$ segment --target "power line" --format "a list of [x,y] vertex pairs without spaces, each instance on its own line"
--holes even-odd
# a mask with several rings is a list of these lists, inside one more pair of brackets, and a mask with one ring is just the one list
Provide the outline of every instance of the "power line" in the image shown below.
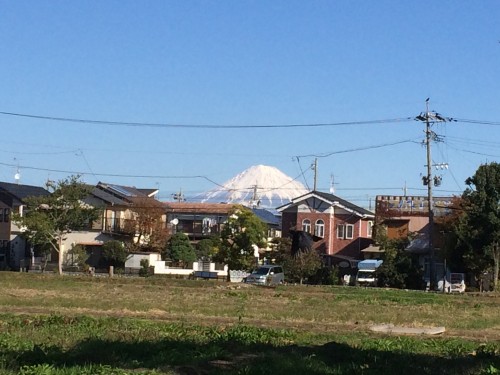
[[[67,122],[90,124],[110,125],[115,126],[134,126],[180,128],[224,128],[233,129],[256,128],[279,128],[302,127],[324,127],[331,126],[360,125],[389,123],[413,121],[415,117],[406,117],[390,119],[345,122],[327,123],[286,124],[270,124],[232,125],[204,124],[186,124],[164,123],[135,122],[127,121],[114,121],[90,119],[84,119],[68,117],[49,116],[14,112],[0,111],[0,115],[16,117],[21,117],[39,120],[45,120]],[[467,119],[449,118],[449,121],[494,126],[500,126],[500,122],[494,121]]]
[[304,181],[307,188],[307,190],[311,190],[306,179],[305,178],[305,172],[302,167],[300,163],[300,157],[298,156],[294,159],[296,159],[298,165],[301,172],[301,174],[300,175],[304,177]]
[[77,123],[117,126],[150,127],[167,128],[184,128],[229,129],[242,129],[265,128],[285,128],[308,127],[324,127],[335,126],[358,125],[380,124],[412,121],[413,117],[377,120],[325,123],[291,124],[243,125],[228,125],[206,124],[185,124],[163,123],[133,122],[84,119],[38,115],[0,111],[0,115],[20,117],[41,120],[45,120]]
[[484,125],[496,126],[500,126],[500,122],[494,121],[475,120],[469,119],[458,119],[454,118],[453,121],[457,122],[468,123]]
[[14,151],[4,150],[0,150],[0,152],[17,154],[26,155],[52,155],[71,154],[75,154],[81,150],[74,150],[55,152],[48,151],[40,152],[32,152]]
[[307,157],[316,157],[321,158],[328,157],[335,154],[339,154],[353,152],[373,149],[391,146],[404,143],[414,143],[416,139],[408,139],[406,140],[397,141],[395,142],[368,146],[356,148],[337,151],[328,152],[317,154],[313,154],[296,156],[296,158]]
[[480,145],[481,146],[500,147],[500,142],[496,142],[491,140],[486,140],[467,138],[448,136],[448,135],[444,137],[446,141],[451,140],[454,142],[460,143]]
[[[121,174],[99,173],[92,173],[93,176],[111,177],[132,178],[146,178],[169,179],[204,179],[210,182],[215,185],[223,187],[223,186],[207,177],[202,175],[175,175],[171,176],[161,175],[135,175]],[[44,168],[27,166],[23,165],[17,165],[6,163],[0,162],[0,165],[12,167],[17,167],[23,169],[45,171],[59,173],[63,173],[73,175],[87,175],[90,173],[78,171],[63,170]]]
[[463,149],[457,147],[451,146],[453,145],[448,144],[448,148],[449,147],[455,150],[467,153],[483,156],[496,157],[500,157],[500,155],[498,155],[483,153],[474,151]]

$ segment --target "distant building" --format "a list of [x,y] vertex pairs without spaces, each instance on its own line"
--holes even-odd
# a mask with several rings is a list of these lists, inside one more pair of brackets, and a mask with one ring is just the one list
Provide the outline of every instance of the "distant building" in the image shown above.
[[[418,257],[425,274],[424,279],[430,279],[429,221],[428,198],[424,196],[397,196],[381,195],[376,197],[376,224],[384,229],[389,239],[395,239],[406,238],[411,234],[413,238],[406,249],[410,253]],[[443,262],[440,258],[440,254],[439,250],[443,248],[444,244],[444,236],[436,222],[432,232],[433,243],[436,259],[436,275],[438,279],[442,278],[445,271]],[[453,197],[433,197],[433,213],[435,218],[449,214],[451,209]]]
[[[170,233],[174,233],[181,232],[187,235],[191,243],[195,244],[201,240],[220,235],[231,212],[238,204],[212,203],[171,202],[170,202],[164,202],[167,218],[167,223]],[[249,208],[267,227],[267,240],[269,244],[272,238],[281,237],[281,222],[278,216],[272,212],[268,210],[260,208]],[[268,244],[268,247],[257,249],[261,261],[265,258],[265,254],[272,250]]]
[[182,232],[187,235],[192,242],[196,242],[214,235],[219,235],[230,213],[234,206],[233,204],[215,203],[169,202],[164,202],[166,216],[166,220],[170,233]]

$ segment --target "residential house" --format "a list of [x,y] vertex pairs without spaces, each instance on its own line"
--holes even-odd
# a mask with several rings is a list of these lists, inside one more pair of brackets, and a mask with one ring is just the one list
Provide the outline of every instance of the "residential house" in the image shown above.
[[[229,215],[236,205],[232,204],[218,203],[202,203],[180,202],[166,202],[165,205],[168,225],[171,233],[181,232],[186,234],[192,243],[194,244],[203,239],[220,234]],[[258,208],[249,208],[267,227],[267,242],[276,237],[281,237],[281,223],[279,217],[269,210]],[[260,261],[266,261],[266,254],[272,249],[269,247],[258,249]]]
[[87,202],[102,206],[104,210],[102,220],[102,228],[103,232],[117,235],[122,234],[129,235],[131,231],[130,222],[135,221],[136,215],[134,212],[144,209],[146,212],[149,207],[162,207],[161,203],[154,199],[159,190],[155,189],[140,189],[133,187],[99,182],[93,189]]
[[[86,228],[66,234],[62,243],[62,250],[64,258],[63,264],[68,265],[78,261],[72,259],[69,251],[76,245],[84,245],[91,256],[88,263],[97,266],[101,257],[101,248],[104,243],[112,239],[134,242],[143,242],[148,240],[147,233],[138,232],[137,223],[137,215],[152,212],[158,212],[165,228],[165,217],[163,204],[154,198],[158,191],[157,189],[139,189],[132,187],[99,182],[96,186],[91,187],[91,193],[84,199],[84,203],[103,209],[101,218],[92,223],[88,223]],[[29,245],[21,236],[22,229],[10,220],[10,212],[23,213],[24,201],[28,196],[41,196],[51,194],[46,189],[34,186],[8,183],[0,183],[0,269],[8,267],[15,270],[32,268],[41,262],[37,249]],[[59,256],[58,252],[53,252],[48,257],[48,262],[56,262]]]
[[214,203],[173,202],[164,202],[167,224],[171,233],[181,232],[187,235],[193,244],[201,240],[211,236],[220,234],[224,224],[227,220],[230,212],[234,208],[234,204]]
[[[156,221],[157,230],[165,229],[165,221],[166,217],[164,213],[163,204],[156,199],[158,189],[141,189],[122,185],[99,182],[91,191],[90,195],[85,199],[85,203],[102,209],[102,216],[93,226],[94,236],[89,232],[87,237],[75,237],[75,232],[69,235],[72,245],[80,244],[85,245],[90,256],[88,263],[97,268],[102,254],[101,248],[104,242],[112,239],[139,244],[145,244],[149,241],[152,229],[151,224]],[[142,225],[140,217],[149,216],[146,224]]]
[[[424,279],[429,280],[430,276],[430,258],[431,252],[429,246],[429,221],[428,198],[423,196],[391,196],[381,195],[376,197],[376,220],[377,226],[383,227],[389,239],[407,238],[410,234],[412,239],[406,250],[417,257],[424,271]],[[444,264],[439,250],[443,248],[444,240],[444,234],[440,229],[436,222],[432,230],[432,235],[436,269],[436,277],[439,279],[443,277],[444,269]],[[449,214],[452,201],[452,197],[433,197],[433,214],[435,218],[441,216]]]
[[273,248],[271,245],[271,241],[275,238],[279,238],[282,236],[281,225],[281,220],[280,216],[276,213],[266,209],[262,208],[251,208],[252,212],[267,226],[267,246],[258,250],[259,254],[258,262],[262,264],[273,263],[275,256],[273,252]]
[[289,203],[277,208],[282,216],[282,230],[286,236],[289,230],[306,232],[315,238],[313,248],[323,255],[328,264],[333,264],[342,261],[351,261],[350,266],[355,267],[355,259],[361,259],[361,250],[367,248],[372,241],[372,230],[375,216],[372,212],[332,194],[315,191],[310,192],[295,198]]
[[[165,202],[164,204],[166,211],[168,225],[171,233],[181,232],[186,234],[193,243],[195,243],[202,239],[207,238],[213,235],[219,235],[231,211],[236,205],[232,204],[218,203],[202,203],[180,202]],[[281,230],[279,218],[269,210],[257,208],[251,208],[252,212],[263,222],[265,223],[268,229],[267,234],[268,239],[281,236]]]
[[267,238],[269,242],[272,238],[281,237],[282,233],[281,232],[281,223],[280,216],[276,214],[269,210],[262,208],[251,208],[252,212],[264,223],[265,223],[268,229],[267,232]]
[[14,183],[0,182],[0,269],[8,269],[18,270],[27,266],[33,255],[33,249],[25,239],[21,237],[22,229],[17,226],[11,219],[11,213],[17,213],[22,214],[25,206],[25,199],[31,196],[45,196],[50,194],[46,189],[39,187]]

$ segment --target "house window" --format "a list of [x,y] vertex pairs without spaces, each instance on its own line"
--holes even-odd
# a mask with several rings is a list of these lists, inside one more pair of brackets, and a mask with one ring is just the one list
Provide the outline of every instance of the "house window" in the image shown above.
[[353,239],[354,233],[354,225],[350,224],[341,224],[337,225],[337,238],[342,239]]
[[373,221],[368,221],[367,232],[367,237],[372,237],[373,229]]
[[309,219],[304,219],[302,223],[302,230],[305,232],[310,233],[311,231],[311,223]]
[[346,227],[346,234],[345,238],[347,239],[351,239],[353,238],[354,230],[354,225],[350,224],[347,224]]
[[342,239],[344,238],[345,232],[345,225],[341,224],[337,225],[337,238]]
[[315,226],[315,235],[319,237],[324,237],[324,221],[320,219],[316,221]]

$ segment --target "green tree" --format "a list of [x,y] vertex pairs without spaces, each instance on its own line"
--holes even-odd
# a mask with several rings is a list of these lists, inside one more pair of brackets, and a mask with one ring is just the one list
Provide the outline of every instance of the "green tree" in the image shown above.
[[459,240],[459,244],[465,248],[464,255],[465,264],[475,273],[476,279],[482,272],[493,270],[494,287],[497,288],[498,284],[500,261],[500,164],[494,163],[481,165],[473,176],[466,180],[467,187],[462,196],[463,213],[460,217],[455,227],[455,233]]
[[124,268],[125,263],[129,256],[129,253],[124,245],[121,241],[113,240],[105,242],[102,248],[102,255],[108,266],[112,266],[118,268]]
[[211,260],[218,251],[218,247],[220,243],[220,237],[214,237],[203,239],[199,241],[196,245],[195,249],[197,257],[197,259],[207,260]]
[[79,266],[83,268],[85,270],[88,266],[86,263],[90,256],[87,252],[85,246],[83,245],[78,244],[73,246],[72,247],[68,252],[68,254],[67,265],[74,266]]
[[378,226],[376,231],[375,240],[384,251],[382,257],[383,263],[376,271],[377,280],[378,286],[397,288],[422,289],[423,285],[423,271],[418,262],[418,257],[412,255],[405,250],[412,238],[413,234],[411,232],[407,237],[396,239],[388,239],[385,230],[382,226]]
[[141,268],[139,270],[139,276],[143,277],[147,277],[150,275],[149,268],[150,267],[148,259],[141,259],[140,264]]
[[318,273],[322,266],[322,259],[319,253],[312,249],[308,251],[303,251],[292,254],[291,248],[292,246],[292,240],[289,238],[274,238],[272,241],[274,247],[277,253],[276,258],[276,262],[282,265],[286,271],[285,275],[287,282],[297,282],[302,283]]
[[63,256],[64,249],[63,244],[69,232],[86,228],[100,216],[100,209],[84,204],[84,200],[89,194],[92,188],[79,180],[79,176],[72,176],[51,186],[52,194],[45,196],[30,197],[25,200],[26,207],[22,215],[15,214],[12,219],[21,227],[25,229],[23,234],[32,244],[44,246],[50,245],[52,249],[59,253],[59,261],[58,268],[59,274],[62,274]]
[[[439,216],[435,218],[435,224],[439,229],[443,236],[443,240],[440,246],[442,249],[442,253],[448,267],[455,272],[470,272],[475,275],[478,271],[474,271],[470,266],[474,268],[474,264],[467,265],[467,254],[469,251],[468,247],[464,241],[462,241],[459,234],[466,231],[464,226],[465,222],[463,215],[464,215],[464,207],[463,200],[460,196],[456,196],[451,199],[451,204],[447,207],[449,211],[446,215]],[[483,266],[478,268],[482,270]]]
[[165,255],[173,261],[177,262],[183,266],[187,266],[187,263],[196,261],[197,259],[196,253],[194,248],[191,244],[187,235],[179,232],[171,236],[167,244],[166,251]]
[[217,253],[214,256],[214,260],[228,265],[228,282],[230,279],[230,270],[251,270],[255,265],[254,246],[264,247],[266,243],[266,237],[267,227],[251,210],[242,206],[235,206],[229,214],[229,217],[222,230]]

